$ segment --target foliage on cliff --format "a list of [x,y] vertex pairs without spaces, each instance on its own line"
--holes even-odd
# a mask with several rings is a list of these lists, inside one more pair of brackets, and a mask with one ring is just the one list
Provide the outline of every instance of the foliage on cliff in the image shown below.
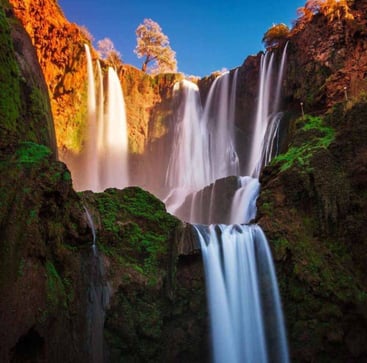
[[273,248],[287,322],[292,357],[294,362],[306,362],[310,361],[327,362],[364,361],[367,356],[367,318],[364,313],[367,309],[366,275],[364,266],[367,254],[366,226],[364,222],[367,199],[363,190],[367,184],[366,145],[367,129],[365,121],[367,114],[367,103],[362,101],[347,109],[345,104],[338,105],[321,119],[308,117],[297,122],[292,140],[292,144],[287,153],[278,157],[262,174],[262,190],[259,201],[259,222],[263,227]]
[[[1,93],[0,106],[0,149],[5,150],[11,148],[19,141],[32,141],[41,143],[50,146],[56,154],[55,136],[52,117],[49,112],[50,108],[47,92],[44,81],[35,53],[25,32],[14,17],[11,10],[7,4],[7,13],[5,14],[4,8],[0,6],[0,89]],[[27,54],[27,60],[23,59],[23,54]],[[16,50],[14,45],[16,42]]]

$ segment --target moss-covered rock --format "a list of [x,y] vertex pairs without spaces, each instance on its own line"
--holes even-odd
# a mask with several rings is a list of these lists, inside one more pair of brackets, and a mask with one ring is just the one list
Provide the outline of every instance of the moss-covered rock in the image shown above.
[[14,16],[12,11],[7,2],[3,1],[0,7],[0,73],[1,83],[0,119],[1,123],[0,134],[0,149],[4,152],[9,152],[18,141],[31,141],[46,145],[51,148],[55,156],[57,155],[55,134],[46,85],[35,52],[28,35]]
[[181,236],[190,234],[190,226],[184,227],[180,221],[166,212],[164,204],[151,194],[137,187],[130,187],[123,190],[109,189],[103,193],[93,194],[89,192],[81,194],[93,216],[97,227],[97,244],[99,251],[105,255],[105,263],[107,267],[107,278],[111,285],[112,294],[109,308],[106,313],[105,336],[111,362],[126,361],[130,362],[143,361],[147,362],[168,361],[176,361],[182,357],[187,357],[185,361],[202,361],[207,355],[206,338],[206,310],[204,280],[200,254],[190,256],[191,250],[183,252]]
[[294,143],[285,155],[280,155],[262,174],[262,190],[259,200],[259,222],[264,228],[273,250],[287,323],[292,359],[296,362],[347,362],[359,362],[366,359],[367,329],[367,304],[366,275],[362,260],[365,261],[367,244],[365,226],[362,221],[367,205],[367,197],[360,189],[365,183],[366,158],[363,162],[356,155],[365,155],[366,147],[363,141],[367,136],[365,121],[367,104],[361,102],[345,112],[336,107],[324,116],[324,120],[307,117],[304,121],[298,120],[293,139]]
[[[76,359],[87,359],[88,353],[85,347],[76,352],[75,345],[82,345],[87,335],[84,306],[86,299],[86,289],[87,279],[79,274],[82,267],[81,254],[87,255],[89,237],[81,202],[71,185],[70,174],[63,164],[53,161],[51,150],[43,145],[27,142],[19,145],[13,155],[0,161],[0,289],[2,297],[0,307],[2,330],[0,348],[0,360],[4,362],[25,359],[72,362]],[[28,347],[35,343],[34,350]],[[73,334],[67,335],[67,330]]]

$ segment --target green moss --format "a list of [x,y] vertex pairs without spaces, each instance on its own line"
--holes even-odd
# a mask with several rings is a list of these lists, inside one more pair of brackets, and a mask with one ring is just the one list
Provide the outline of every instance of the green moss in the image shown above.
[[3,9],[0,7],[0,95],[1,93],[0,102],[0,117],[1,131],[15,132],[17,129],[17,123],[20,113],[21,102],[20,97],[20,73],[15,54],[11,38],[10,28]]
[[286,153],[278,155],[272,162],[273,164],[277,163],[280,164],[280,170],[284,171],[288,169],[296,163],[307,171],[310,167],[309,162],[316,151],[322,148],[327,148],[334,139],[335,137],[335,132],[333,128],[325,125],[322,119],[318,117],[306,116],[304,120],[302,119],[297,121],[304,123],[304,124],[299,131],[308,134],[305,138],[305,142],[298,146],[291,146]]
[[31,142],[21,142],[16,152],[16,161],[24,165],[31,165],[39,163],[51,155],[51,151],[48,147]]
[[64,289],[61,278],[56,269],[53,263],[49,261],[47,261],[45,266],[46,270],[47,286],[46,295],[47,293],[47,302],[51,307],[55,307],[59,305],[60,301],[64,299]]
[[50,311],[54,310],[58,307],[63,307],[61,308],[67,309],[69,304],[74,298],[74,293],[71,280],[67,278],[61,278],[55,266],[51,261],[47,261],[45,265],[47,282],[47,287],[46,291],[47,297],[47,304]]
[[112,257],[121,264],[132,267],[137,271],[142,273],[149,278],[149,280],[153,285],[157,280],[162,263],[168,257],[169,239],[170,235],[177,224],[178,220],[166,212],[164,204],[148,192],[136,187],[130,187],[121,191],[114,189],[109,189],[104,193],[96,194],[96,201],[97,207],[100,213],[103,231],[100,236],[98,243],[99,248],[108,255]]

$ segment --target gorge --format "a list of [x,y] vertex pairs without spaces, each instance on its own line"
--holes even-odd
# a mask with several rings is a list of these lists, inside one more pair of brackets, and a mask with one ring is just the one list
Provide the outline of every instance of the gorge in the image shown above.
[[[219,249],[218,265],[208,267],[219,273],[214,288],[228,290],[230,297],[213,292],[230,303],[213,316],[224,320],[225,311],[234,330],[222,330],[221,342],[236,331],[227,348],[213,341],[213,348],[223,347],[222,355],[239,354],[232,361],[254,360],[287,362],[283,328],[277,328],[279,302],[271,299],[277,295],[272,268],[261,262],[270,258],[265,233],[274,259],[282,299],[291,362],[363,362],[367,356],[366,278],[365,267],[367,245],[365,237],[366,131],[366,5],[360,1],[349,2],[354,20],[330,19],[316,13],[308,23],[296,25],[286,45],[246,59],[241,67],[220,76],[212,75],[192,83],[179,74],[147,75],[127,65],[119,65],[114,72],[99,58],[77,25],[68,23],[55,2],[32,1],[26,4],[12,0],[12,6],[2,0],[0,12],[1,27],[0,48],[1,91],[0,168],[0,280],[1,362],[43,362],[106,361],[201,362],[210,360],[210,331],[207,318],[205,280],[201,255]],[[124,131],[111,133],[111,151],[107,151],[108,131],[98,129],[112,115],[120,114],[113,129],[121,129],[124,111],[111,112],[112,93],[125,101],[128,145],[118,141],[118,146],[128,148],[128,171],[114,167],[108,175],[105,156],[112,153],[115,137],[125,141]],[[237,290],[226,276],[244,277],[224,263],[234,259],[235,251],[258,264],[237,267],[256,273],[247,287],[252,293],[253,309],[243,328],[233,316],[245,316],[235,297]],[[264,315],[258,310],[262,304],[270,325],[262,325],[257,318],[250,325],[258,344],[242,345],[249,355],[231,345],[239,337],[245,337],[252,317]],[[72,173],[58,161],[50,109],[54,118],[59,159],[66,161]],[[73,163],[84,170],[78,174],[92,181],[87,187],[83,179],[79,185]],[[119,184],[109,184],[114,172],[127,177]],[[142,187],[161,198],[182,221],[167,213],[165,205]],[[223,250],[222,236],[232,242],[233,249]],[[257,279],[267,289],[260,292],[252,282]],[[98,249],[98,262],[91,246],[95,243]],[[88,81],[87,65],[95,74]],[[250,225],[227,225],[252,221]],[[282,341],[272,346],[275,337]]]

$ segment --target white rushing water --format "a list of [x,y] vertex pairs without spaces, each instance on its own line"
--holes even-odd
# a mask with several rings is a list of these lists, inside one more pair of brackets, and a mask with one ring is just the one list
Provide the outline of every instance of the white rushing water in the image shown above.
[[[274,77],[274,54],[266,54],[262,57],[259,81],[259,95],[249,163],[249,176],[240,177],[240,186],[233,198],[229,225],[195,225],[200,242],[204,264],[210,320],[213,361],[217,363],[232,363],[253,362],[260,363],[275,362],[288,363],[289,359],[285,329],[279,293],[270,250],[265,236],[259,225],[240,225],[240,223],[249,223],[256,215],[256,201],[260,188],[258,178],[262,167],[271,161],[279,127],[280,116],[276,107],[279,103],[281,75]],[[280,73],[284,71],[285,51],[281,60]],[[275,100],[271,92],[275,89]],[[272,84],[275,77],[277,82]]]
[[[166,176],[166,186],[168,190],[168,196],[164,199],[168,210],[173,214],[183,202],[188,195],[197,192],[220,178],[239,174],[239,160],[235,150],[234,135],[235,109],[235,99],[238,70],[235,70],[232,75],[227,72],[216,78],[210,88],[204,109],[202,109],[198,87],[190,81],[183,81],[175,85],[175,91],[179,92],[180,102],[175,112],[175,119],[174,140]],[[191,209],[196,208],[192,205],[187,207]],[[192,201],[196,200],[194,195]]]
[[196,84],[186,80],[183,80],[175,85],[175,90],[176,96],[180,101],[176,111],[174,134],[174,141],[166,175],[166,186],[170,192],[165,201],[170,210],[174,211],[183,203],[187,195],[203,188],[209,183],[208,144],[206,131],[201,117],[202,113],[199,90]]
[[74,170],[73,177],[74,188],[78,191],[89,190],[96,192],[104,191],[107,188],[115,187],[121,189],[128,186],[128,142],[125,104],[122,90],[119,78],[114,69],[109,68],[107,75],[107,88],[105,93],[104,86],[104,78],[100,63],[98,60],[96,75],[93,68],[93,63],[89,46],[85,45],[86,56],[87,60],[88,91],[87,110],[87,125],[84,146],[81,155],[78,157],[77,162],[72,163],[71,170]]
[[90,189],[95,190],[98,186],[98,157],[96,145],[97,125],[97,113],[95,79],[94,80],[93,64],[89,46],[85,44],[85,49],[87,61],[87,74],[88,78],[87,95],[87,130],[84,147],[84,158],[83,162],[84,170],[81,174],[81,180],[77,181],[79,185],[78,189]]
[[126,116],[124,99],[120,81],[114,69],[109,66],[108,71],[107,103],[103,131],[101,153],[100,157],[101,161],[100,190],[113,187],[122,189],[128,185],[128,142]]
[[263,55],[261,59],[259,83],[257,108],[252,141],[248,171],[248,175],[258,178],[265,162],[269,162],[263,154],[267,152],[269,156],[269,140],[274,138],[279,126],[279,120],[281,116],[278,109],[279,107],[281,87],[286,59],[287,44],[282,55],[279,70],[275,70],[274,59],[274,54],[270,52]]
[[255,218],[256,214],[256,202],[260,189],[260,184],[258,179],[247,176],[243,177],[240,177],[240,183],[241,187],[237,190],[233,198],[230,215],[230,222],[234,224],[248,223]]
[[286,337],[280,300],[271,254],[265,236],[258,225],[210,225],[209,227],[203,226],[196,226],[201,246],[205,271],[208,304],[211,322],[211,332],[213,356],[214,362],[219,363],[229,362],[233,363],[254,362],[258,363],[275,362],[289,363]]

